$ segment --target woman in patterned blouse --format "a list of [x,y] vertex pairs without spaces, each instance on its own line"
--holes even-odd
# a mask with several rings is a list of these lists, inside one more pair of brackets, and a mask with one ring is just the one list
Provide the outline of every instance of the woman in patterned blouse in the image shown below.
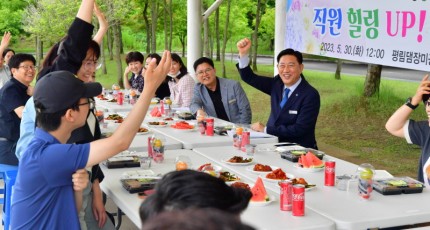
[[[144,68],[143,62],[144,58],[143,54],[137,51],[133,51],[135,52],[131,52],[126,55],[126,60],[127,66],[124,72],[123,80],[124,88],[127,89],[136,89],[140,92],[142,92],[144,85],[144,81],[143,77],[145,69]],[[130,72],[132,72],[132,76],[129,80],[128,76]]]
[[167,75],[171,78],[168,83],[170,90],[171,94],[170,96],[172,100],[174,105],[181,107],[189,107],[191,103],[193,91],[195,83],[194,79],[189,74],[186,67],[178,54],[174,53],[171,53],[172,58],[172,62],[170,71]]

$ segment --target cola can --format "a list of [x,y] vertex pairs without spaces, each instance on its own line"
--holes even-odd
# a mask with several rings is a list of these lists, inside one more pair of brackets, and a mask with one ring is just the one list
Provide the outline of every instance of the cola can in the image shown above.
[[244,131],[242,132],[241,145],[241,150],[242,152],[246,152],[246,145],[250,144],[250,132],[248,131]]
[[305,212],[305,186],[301,184],[297,184],[292,186],[292,215],[295,216],[304,216]]
[[292,193],[293,185],[291,180],[287,180],[279,182],[280,190],[280,210],[283,211],[291,211],[292,209]]
[[334,161],[329,160],[325,162],[325,176],[324,185],[327,186],[335,186],[335,165],[336,165],[335,161]]
[[206,118],[206,135],[209,136],[213,136],[214,134],[214,118]]
[[124,94],[122,92],[118,92],[117,97],[117,104],[119,105],[123,105],[124,98]]

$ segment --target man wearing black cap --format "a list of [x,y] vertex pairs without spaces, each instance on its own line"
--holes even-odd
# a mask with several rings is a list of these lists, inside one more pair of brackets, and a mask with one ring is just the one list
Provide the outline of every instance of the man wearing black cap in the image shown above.
[[[388,132],[397,137],[405,138],[408,143],[418,145],[422,149],[418,167],[418,180],[425,183],[426,187],[430,186],[430,175],[427,174],[430,170],[430,102],[429,95],[430,97],[430,82],[429,75],[426,75],[422,80],[414,96],[407,99],[405,103],[397,109],[393,115],[388,120],[385,126]],[[410,116],[414,110],[418,107],[421,101],[423,101],[425,110],[428,116],[428,120],[417,121],[410,119]]]
[[127,118],[118,128],[111,137],[84,144],[65,144],[73,131],[85,124],[89,110],[95,105],[88,99],[100,94],[102,89],[100,83],[84,83],[68,72],[62,71],[53,72],[47,75],[38,82],[33,93],[36,110],[36,120],[37,126],[34,137],[21,159],[15,186],[11,209],[11,228],[16,229],[79,229],[79,223],[75,201],[72,187],[73,183],[71,175],[79,169],[91,166],[109,158],[122,151],[128,149],[147,112],[152,97],[168,72],[171,64],[170,52],[165,51],[160,64],[156,67],[155,60],[151,62],[145,74],[145,89]]

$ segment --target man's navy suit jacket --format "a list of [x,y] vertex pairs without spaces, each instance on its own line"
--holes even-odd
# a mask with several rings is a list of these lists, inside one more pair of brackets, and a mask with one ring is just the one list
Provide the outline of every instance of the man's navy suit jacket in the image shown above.
[[302,74],[302,80],[296,89],[291,94],[287,102],[281,110],[280,105],[283,96],[284,84],[278,74],[273,78],[256,75],[249,66],[242,69],[241,70],[237,64],[237,68],[243,81],[244,81],[255,88],[271,96],[271,111],[267,126],[266,133],[279,137],[279,142],[292,142],[300,144],[301,146],[318,149],[315,137],[315,128],[320,107],[320,97],[318,91],[307,82]]

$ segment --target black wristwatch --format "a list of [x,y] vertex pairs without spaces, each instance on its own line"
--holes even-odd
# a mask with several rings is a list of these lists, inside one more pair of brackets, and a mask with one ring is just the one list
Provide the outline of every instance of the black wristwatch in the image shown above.
[[410,96],[406,101],[405,104],[407,106],[413,110],[414,110],[420,105],[418,104],[419,105],[414,105],[411,103],[412,99]]

